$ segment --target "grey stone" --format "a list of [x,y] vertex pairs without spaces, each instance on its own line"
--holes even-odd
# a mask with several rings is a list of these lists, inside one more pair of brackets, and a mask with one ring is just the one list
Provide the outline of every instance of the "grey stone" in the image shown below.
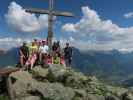
[[50,100],[48,99],[53,100],[72,100],[75,94],[73,90],[74,89],[68,88],[70,87],[65,87],[59,83],[44,83],[46,84],[42,83],[37,83],[39,84],[34,85],[31,91],[33,92],[37,92],[41,94],[39,95],[42,95],[44,99],[47,99]]

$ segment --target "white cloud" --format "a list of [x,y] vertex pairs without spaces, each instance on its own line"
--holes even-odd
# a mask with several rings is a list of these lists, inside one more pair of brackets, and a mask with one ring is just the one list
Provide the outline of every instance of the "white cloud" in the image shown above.
[[[125,50],[125,48],[129,50],[133,50],[133,27],[123,28],[125,27],[120,27],[116,24],[115,24],[110,20],[102,20],[96,11],[93,10],[88,7],[82,7],[83,16],[82,17],[77,23],[68,23],[61,27],[64,32],[73,33],[70,37],[73,37],[75,39],[75,43],[73,44],[77,44],[77,42],[79,42],[83,48],[83,44],[85,48],[84,49],[102,50],[110,50],[114,49],[121,50]],[[78,45],[75,45],[79,48],[82,48]]]
[[70,23],[66,24],[62,27],[62,30],[67,31],[76,32],[75,26],[72,24],[68,24]]
[[7,37],[3,37],[5,38],[0,38],[0,48],[6,50],[11,49],[13,47],[17,47],[21,45],[22,45],[22,44],[25,40],[27,43],[31,41],[30,39],[26,39],[25,37],[25,39],[19,38]]
[[128,19],[129,18],[133,18],[133,12],[129,12],[129,13],[124,14],[124,17]]
[[24,8],[19,5],[15,2],[11,2],[8,8],[8,13],[5,15],[6,21],[10,27],[14,29],[16,31],[28,33],[34,33],[39,31],[47,27],[48,25],[48,19],[47,15],[41,15],[38,17],[35,16],[35,14],[27,13]]

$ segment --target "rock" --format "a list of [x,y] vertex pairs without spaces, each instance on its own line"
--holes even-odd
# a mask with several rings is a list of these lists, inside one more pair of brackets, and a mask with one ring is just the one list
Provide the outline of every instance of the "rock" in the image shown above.
[[65,86],[67,86],[77,89],[86,88],[88,83],[88,77],[84,76],[83,74],[79,72],[75,72],[71,70],[72,71],[67,71],[67,73],[65,73],[65,77],[66,75],[67,77],[65,81]]
[[15,100],[41,100],[40,97],[36,96],[27,96],[29,97],[25,97],[18,99]]
[[49,76],[48,77],[49,81],[56,81],[54,82],[58,81],[62,81],[64,77],[64,75],[66,72],[67,71],[65,67],[60,65],[50,65],[49,70]]
[[98,95],[94,94],[88,94],[87,98],[85,99],[88,100],[105,100],[103,96]]
[[9,75],[11,76],[8,77],[12,77],[10,78],[14,79],[15,82],[15,80],[20,81],[29,81],[33,80],[31,73],[30,75],[29,72],[25,71],[18,71],[16,72],[15,72]]
[[27,91],[31,89],[31,84],[35,84],[36,82],[32,77],[32,75],[25,71],[20,71],[13,73],[8,77],[10,77],[12,81],[12,85],[15,97],[17,98],[26,97],[24,96],[29,96],[29,93]]
[[107,85],[106,86],[107,91],[113,94],[114,94],[119,97],[123,94],[127,92],[129,90],[121,87],[116,86],[118,87],[113,86],[115,87]]
[[37,67],[33,68],[32,73],[33,77],[37,79],[38,80],[42,81],[42,80],[46,79],[49,72],[48,73],[48,68],[43,68],[40,66],[35,66]]
[[120,100],[120,99],[112,94],[108,94],[105,98],[105,100]]
[[86,76],[82,73],[75,71],[72,69],[68,69],[60,65],[51,65],[47,68],[42,68],[41,66],[37,66],[31,70],[31,73],[24,71],[20,71],[13,73],[10,76],[9,74],[9,78],[11,78],[13,90],[13,92],[15,96],[15,100],[133,100],[133,92],[131,88],[131,90],[119,87],[110,86],[105,84],[105,83],[100,82],[96,77],[88,76]]
[[85,99],[87,95],[86,91],[84,90],[79,89],[75,89],[75,96],[77,97],[84,98]]
[[41,95],[42,97],[43,95],[43,99],[50,100],[72,100],[75,95],[74,91],[72,91],[74,90],[68,87],[65,87],[59,83],[39,83],[35,85],[34,85],[32,89],[31,90],[32,93],[37,93]]
[[121,98],[123,100],[133,100],[133,96],[132,92],[128,91],[129,92],[124,93]]

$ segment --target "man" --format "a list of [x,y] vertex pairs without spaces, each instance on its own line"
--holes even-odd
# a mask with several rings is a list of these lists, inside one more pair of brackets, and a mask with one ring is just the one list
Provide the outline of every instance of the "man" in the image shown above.
[[40,57],[40,62],[44,62],[41,60],[44,58],[46,58],[46,56],[47,56],[49,52],[49,48],[47,44],[47,41],[42,41],[42,44],[39,49],[40,55],[39,59]]
[[71,66],[72,58],[72,47],[69,46],[69,43],[66,43],[66,47],[64,49],[64,55],[66,66],[69,67]]
[[29,50],[25,41],[21,47],[20,46],[19,53],[19,59],[20,57],[19,61],[22,68],[24,66],[26,61],[28,60],[29,54]]

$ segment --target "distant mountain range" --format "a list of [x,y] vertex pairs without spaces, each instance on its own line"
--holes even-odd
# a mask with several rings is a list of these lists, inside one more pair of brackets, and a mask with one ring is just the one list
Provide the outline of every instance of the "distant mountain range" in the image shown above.
[[[73,64],[74,68],[83,72],[88,75],[94,75],[101,79],[109,81],[111,83],[116,83],[128,86],[128,85],[129,81],[130,83],[129,85],[133,85],[132,82],[133,84],[133,52],[127,53],[122,53],[116,50],[108,51],[81,51],[75,48],[72,50],[74,51],[73,60]],[[18,60],[18,49],[16,48],[12,48],[12,49],[8,51],[5,53],[0,53],[0,66],[3,67],[17,64]]]
[[[100,78],[101,79],[106,80],[112,83],[113,85],[113,83],[117,84],[116,83],[124,85],[126,84],[127,87],[128,83],[127,80],[130,79],[130,83],[133,81],[133,52],[127,53],[122,53],[116,50],[108,51],[79,51],[78,49],[74,49],[74,53],[73,62],[74,66],[77,66],[74,68],[76,68],[85,73],[86,74],[90,75],[94,75]],[[133,85],[133,84],[131,84],[129,85]]]
[[18,63],[18,49],[17,48],[13,48],[8,51],[4,52],[0,52],[0,67],[6,67],[12,65],[14,65]]

